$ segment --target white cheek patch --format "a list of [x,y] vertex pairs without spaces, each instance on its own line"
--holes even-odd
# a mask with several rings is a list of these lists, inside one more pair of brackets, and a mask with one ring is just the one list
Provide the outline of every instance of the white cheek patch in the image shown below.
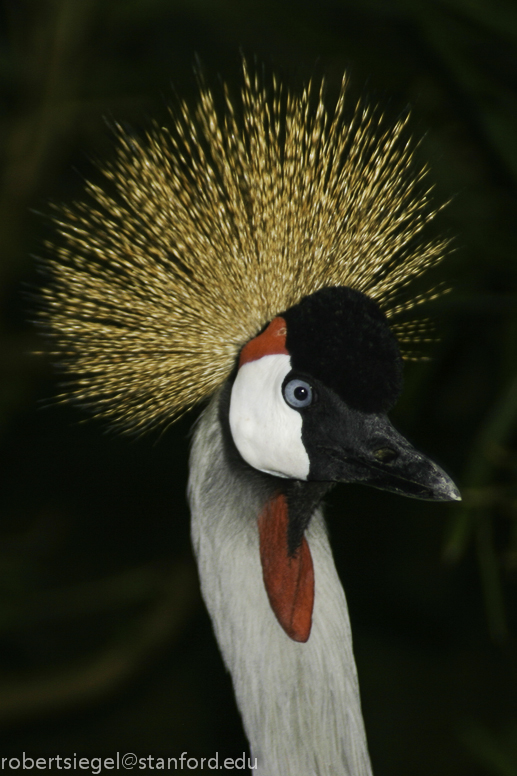
[[240,454],[249,465],[258,470],[281,477],[306,480],[309,474],[310,462],[301,438],[302,420],[300,413],[287,405],[282,394],[282,385],[285,377],[291,369],[290,356],[282,354],[273,354],[244,364],[240,367],[232,388],[229,417],[230,428],[234,442]]

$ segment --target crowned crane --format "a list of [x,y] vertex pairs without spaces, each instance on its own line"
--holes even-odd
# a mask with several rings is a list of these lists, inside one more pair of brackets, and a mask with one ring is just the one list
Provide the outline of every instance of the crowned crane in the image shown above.
[[53,350],[75,376],[66,394],[126,429],[138,430],[174,418],[202,399],[211,398],[194,429],[188,490],[192,516],[192,534],[203,594],[224,660],[230,672],[256,770],[260,776],[365,776],[371,774],[345,596],[334,564],[321,507],[322,498],[336,482],[358,482],[416,498],[440,501],[460,499],[452,480],[394,429],[386,415],[402,390],[402,357],[411,358],[427,330],[426,320],[403,320],[405,314],[436,291],[403,298],[408,282],[444,257],[446,242],[415,240],[434,213],[405,135],[405,119],[387,130],[379,112],[360,105],[349,116],[345,107],[345,78],[333,111],[325,108],[323,89],[310,85],[297,97],[273,80],[266,85],[245,66],[241,102],[236,106],[225,87],[220,102],[202,81],[197,108],[177,105],[170,129],[155,126],[143,140],[120,130],[115,161],[105,167],[106,187],[88,184],[85,201],[60,209],[56,218],[61,237],[49,262],[53,277],[45,290],[42,316],[55,344]]

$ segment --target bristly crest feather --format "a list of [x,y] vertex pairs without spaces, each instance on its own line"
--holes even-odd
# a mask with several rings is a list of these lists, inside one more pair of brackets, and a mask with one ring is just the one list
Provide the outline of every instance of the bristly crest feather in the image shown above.
[[[44,307],[40,317],[54,341],[53,352],[74,377],[65,398],[76,399],[125,429],[141,429],[176,417],[212,393],[229,376],[240,348],[277,314],[323,286],[348,285],[377,300],[390,320],[435,295],[436,289],[404,302],[397,301],[399,289],[442,259],[447,242],[439,239],[416,247],[414,238],[435,214],[422,183],[427,170],[413,170],[413,145],[406,140],[405,119],[386,131],[381,114],[360,104],[349,121],[345,116],[345,77],[333,112],[324,107],[323,86],[310,83],[300,96],[285,90],[273,79],[268,89],[244,64],[244,83],[238,108],[224,86],[224,108],[219,110],[212,92],[201,81],[199,103],[193,112],[182,102],[173,114],[171,129],[154,126],[142,142],[119,129],[116,161],[100,168],[108,181],[107,189],[87,183],[88,200],[58,209],[56,220],[62,239],[48,263],[53,277],[43,292]],[[428,328],[423,322],[392,323],[405,357],[412,357],[411,348],[426,339]]]

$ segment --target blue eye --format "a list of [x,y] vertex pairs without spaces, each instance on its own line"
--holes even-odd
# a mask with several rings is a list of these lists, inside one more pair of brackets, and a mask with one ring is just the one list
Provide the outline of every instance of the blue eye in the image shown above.
[[297,409],[309,406],[313,400],[313,390],[310,384],[300,379],[292,379],[284,385],[283,390],[284,399],[290,406]]

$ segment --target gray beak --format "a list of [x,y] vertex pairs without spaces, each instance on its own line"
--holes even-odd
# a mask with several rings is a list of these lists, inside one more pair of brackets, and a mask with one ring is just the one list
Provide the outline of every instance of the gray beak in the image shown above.
[[311,462],[309,480],[341,482],[357,482],[410,497],[433,501],[458,501],[462,499],[458,489],[450,477],[434,462],[414,448],[393,426],[385,414],[365,413],[350,409],[333,393],[332,407],[328,407],[328,399],[319,405],[322,410],[304,416],[302,437]]

